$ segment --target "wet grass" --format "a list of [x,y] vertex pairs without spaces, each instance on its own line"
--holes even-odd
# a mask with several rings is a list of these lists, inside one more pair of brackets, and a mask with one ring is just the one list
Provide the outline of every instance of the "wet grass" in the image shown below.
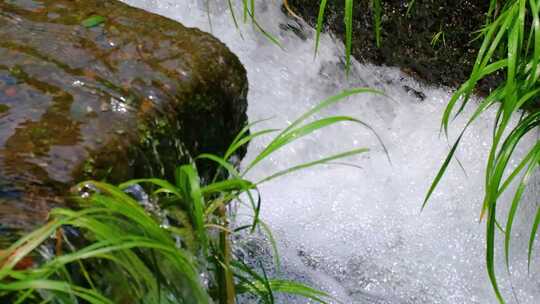
[[[200,155],[194,163],[178,168],[176,182],[153,179],[132,181],[115,187],[104,183],[91,182],[80,185],[92,189],[89,197],[76,199],[84,208],[80,210],[59,209],[52,212],[52,221],[19,241],[3,254],[0,272],[0,294],[11,297],[17,304],[34,298],[36,302],[75,303],[77,298],[93,303],[108,303],[120,295],[97,284],[96,272],[88,270],[107,265],[121,278],[116,281],[129,282],[129,286],[118,285],[123,294],[144,295],[140,303],[169,303],[169,298],[193,300],[203,304],[213,298],[220,303],[233,303],[239,293],[252,293],[265,303],[273,303],[276,292],[291,292],[323,303],[329,296],[299,283],[269,279],[265,273],[249,267],[235,257],[229,241],[230,236],[243,230],[255,231],[263,225],[258,216],[262,204],[256,190],[258,185],[291,172],[363,152],[366,149],[357,149],[293,167],[256,182],[245,180],[245,174],[268,156],[297,139],[323,127],[345,121],[361,123],[349,117],[331,117],[304,124],[304,120],[321,109],[314,109],[279,133],[269,145],[241,172],[227,162],[234,152],[254,138],[279,131],[267,130],[249,134],[246,127],[223,156]],[[538,127],[540,113],[537,109],[540,92],[538,65],[540,61],[540,0],[512,0],[503,2],[491,0],[486,25],[478,33],[482,43],[470,77],[453,95],[443,115],[441,130],[446,135],[453,119],[462,113],[474,93],[479,81],[495,73],[505,73],[504,82],[480,102],[450,150],[428,191],[422,207],[426,207],[429,200],[451,162],[463,136],[472,123],[490,108],[497,111],[486,169],[484,195],[480,218],[486,222],[486,259],[487,271],[498,301],[504,303],[495,272],[495,254],[503,254],[508,268],[513,224],[528,182],[540,164],[540,142],[536,142],[519,161],[517,167],[510,167],[509,162],[521,141]],[[169,224],[163,225],[163,217],[145,211],[136,200],[122,192],[127,187],[141,183],[153,185],[152,198],[166,215]],[[67,227],[74,227],[83,234],[87,244],[82,248],[72,247],[70,238],[62,233],[64,254],[46,252],[44,242]],[[227,1],[236,28],[240,22],[251,22],[272,42],[280,46],[279,40],[264,30],[256,21],[254,0],[242,0],[242,10],[239,15],[232,0]],[[247,195],[247,203],[253,211],[252,225],[235,228],[228,223],[232,203],[242,195]],[[217,178],[209,184],[203,184],[199,179],[196,167],[199,161],[215,161],[230,178],[221,181]],[[345,0],[345,51],[347,71],[350,66],[353,31],[353,0]],[[373,0],[372,6],[376,43],[381,46],[382,0]],[[540,220],[540,208],[534,213],[529,237],[528,256],[530,265]],[[316,29],[315,54],[318,50],[328,0],[320,0]],[[18,264],[30,254],[45,256],[44,262],[34,269],[16,269]],[[504,235],[504,253],[495,252],[495,239],[497,232]],[[320,104],[324,107],[349,95],[366,91],[350,91]],[[513,184],[517,185],[509,202],[502,201],[501,196]],[[444,42],[444,31],[433,36],[432,45]],[[510,204],[506,214],[496,214],[500,204]],[[205,274],[207,284],[202,283],[201,274]],[[520,115],[516,125],[511,118]],[[416,2],[409,1],[409,10]],[[297,16],[286,6],[292,16]]]
[[[354,0],[343,0],[345,4],[345,12],[343,21],[345,25],[345,65],[347,74],[349,73],[351,62],[353,27],[353,14]],[[281,45],[278,39],[266,31],[260,26],[255,17],[255,4],[254,0],[240,0],[242,3],[242,11],[244,23],[250,20],[262,34],[268,38],[273,43],[280,47]],[[376,44],[379,48],[381,44],[382,12],[382,0],[371,0],[371,7],[372,11]],[[319,6],[319,12],[317,20],[315,44],[315,49],[314,53],[316,57],[320,40],[320,35],[323,30],[323,23],[326,10],[327,0],[321,0]],[[240,31],[237,14],[233,0],[227,0],[230,14],[236,28]],[[303,19],[290,8],[287,0],[283,0],[283,6],[290,16],[299,19]]]
[[[353,28],[353,12],[354,0],[344,0],[345,2],[344,14],[345,32],[345,61],[346,73],[348,74],[350,70],[352,46]],[[320,35],[323,30],[324,17],[326,10],[327,0],[320,0],[319,13],[317,19],[315,43],[315,47],[314,52],[316,57],[320,40]],[[381,4],[380,0],[375,0],[372,2],[372,6],[374,13],[374,21],[377,45],[380,45],[381,13]]]
[[[540,85],[539,81],[540,45],[540,0],[516,0],[504,1],[490,0],[484,28],[479,30],[478,37],[482,42],[470,76],[452,96],[443,115],[441,126],[442,132],[447,135],[450,124],[455,117],[461,114],[473,96],[480,80],[501,72],[505,75],[504,81],[479,103],[450,150],[427,193],[422,208],[426,205],[450,164],[464,134],[471,124],[490,108],[496,108],[497,114],[495,119],[491,146],[486,167],[484,195],[480,218],[486,220],[486,268],[496,296],[500,304],[505,302],[497,281],[495,270],[495,237],[500,231],[504,236],[504,255],[508,273],[510,273],[509,251],[511,243],[512,230],[516,213],[522,202],[522,198],[528,183],[540,164],[540,144],[538,140],[519,161],[517,167],[511,168],[509,164],[516,148],[525,136],[538,129],[540,117]],[[350,69],[353,28],[353,0],[345,0],[344,9],[346,70]],[[377,47],[381,45],[382,0],[372,0],[371,5]],[[314,52],[316,56],[318,49],[326,12],[327,0],[320,0],[317,20]],[[528,263],[530,267],[533,247],[540,222],[540,208],[530,217],[533,217],[528,246]],[[501,196],[513,182],[517,185],[509,202],[501,201]],[[446,45],[445,33],[441,30],[433,36],[431,43],[434,47],[441,42]],[[508,213],[497,219],[498,204],[509,204]],[[415,4],[414,0],[408,2],[407,16]],[[512,124],[511,117],[519,116],[518,124]]]
[[[280,41],[273,35],[265,30],[258,22],[255,16],[255,0],[238,0],[242,2],[241,3],[242,11],[241,9],[242,19],[243,23],[251,22],[259,32],[263,34],[267,39],[278,47],[282,48]],[[238,20],[238,13],[235,8],[236,6],[234,0],[227,0],[228,7],[230,15],[237,30],[238,30],[241,37],[243,40],[243,37]],[[209,16],[209,24],[211,25],[210,15]],[[211,0],[207,0],[207,4],[211,2]],[[206,11],[210,14],[209,9]]]
[[[538,65],[540,61],[540,0],[512,0],[501,5],[498,1],[491,1],[486,25],[479,33],[482,43],[470,78],[456,91],[449,102],[442,119],[441,129],[446,134],[453,119],[460,114],[469,102],[479,81],[497,72],[503,72],[506,76],[503,82],[476,106],[476,111],[470,116],[466,125],[452,147],[428,192],[424,203],[424,207],[442,177],[454,155],[463,135],[471,124],[490,108],[495,108],[497,112],[492,135],[492,142],[486,166],[484,197],[480,218],[486,220],[486,262],[488,274],[498,301],[503,304],[505,301],[498,284],[495,269],[495,237],[500,231],[504,236],[504,252],[498,254],[504,254],[507,268],[510,274],[509,255],[513,224],[517,210],[522,204],[522,196],[532,175],[536,172],[540,161],[540,141],[537,141],[519,161],[518,165],[514,168],[509,164],[516,148],[529,133],[536,131],[540,121],[540,112],[538,108],[540,89]],[[530,266],[533,246],[540,221],[540,208],[536,213],[529,215],[534,218],[529,237],[528,256]],[[502,201],[501,196],[513,182],[517,185],[510,202]],[[500,204],[509,204],[509,211],[506,215],[496,214]],[[520,116],[516,125],[511,122],[512,117]]]
[[[348,122],[366,126],[363,122],[347,116],[336,116],[313,119],[320,111],[355,94],[366,93],[379,94],[375,90],[360,88],[348,90],[327,99],[301,116],[283,130],[266,130],[250,133],[251,123],[241,131],[223,155],[201,154],[191,163],[176,168],[174,181],[153,178],[132,180],[116,186],[102,182],[88,181],[74,187],[72,200],[80,207],[73,209],[55,209],[50,212],[50,222],[20,239],[0,254],[0,300],[11,303],[224,303],[235,303],[239,295],[250,294],[263,303],[274,303],[276,294],[285,293],[301,296],[325,304],[331,297],[326,293],[296,282],[268,277],[264,269],[248,265],[236,254],[230,237],[241,232],[265,231],[275,250],[276,246],[270,231],[258,216],[262,205],[258,189],[259,185],[289,173],[368,151],[362,147],[304,163],[276,172],[256,182],[246,180],[245,175],[270,155],[298,139],[331,125]],[[228,161],[238,150],[255,138],[276,133],[271,142],[241,171]],[[246,204],[252,211],[252,223],[240,227],[230,221],[236,211],[235,204]],[[204,183],[199,176],[196,165],[209,161],[218,165],[214,180]],[[279,262],[279,254],[274,250],[275,259]]]

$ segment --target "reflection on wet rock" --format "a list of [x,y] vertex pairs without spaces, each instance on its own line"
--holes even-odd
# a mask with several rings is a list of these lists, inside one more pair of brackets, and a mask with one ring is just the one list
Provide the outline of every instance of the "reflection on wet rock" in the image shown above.
[[211,36],[198,30],[185,28],[178,23],[115,1],[95,0],[0,0],[0,221],[3,227],[29,228],[45,220],[51,207],[66,204],[65,193],[74,183],[87,179],[105,179],[111,182],[146,176],[170,176],[170,170],[194,153],[223,151],[245,121],[247,83],[244,69],[235,56],[221,43]]

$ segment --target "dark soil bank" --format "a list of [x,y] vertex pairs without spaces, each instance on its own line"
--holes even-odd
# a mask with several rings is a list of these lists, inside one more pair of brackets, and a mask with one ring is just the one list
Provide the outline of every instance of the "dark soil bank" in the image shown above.
[[[353,16],[353,42],[352,53],[357,59],[381,65],[398,66],[408,73],[429,83],[454,87],[460,85],[469,75],[476,57],[476,52],[481,40],[474,40],[475,36],[474,32],[482,28],[486,20],[486,13],[489,7],[489,0],[419,0],[415,1],[405,0],[382,0],[382,37],[380,49],[376,46],[371,1],[355,1]],[[343,39],[345,34],[344,15],[344,0],[328,1],[325,19],[325,26]],[[288,0],[289,4],[295,12],[312,25],[316,24],[320,1],[308,0]],[[485,93],[495,86],[497,79],[493,76],[481,82],[479,86],[480,92]]]
[[63,205],[66,191],[76,183],[90,178],[118,182],[131,178],[170,176],[175,166],[188,160],[189,156],[204,152],[223,153],[245,122],[247,83],[245,70],[236,57],[217,39],[196,29],[189,29],[174,21],[111,0],[0,0],[0,232],[7,227],[28,227],[44,221],[51,206]]

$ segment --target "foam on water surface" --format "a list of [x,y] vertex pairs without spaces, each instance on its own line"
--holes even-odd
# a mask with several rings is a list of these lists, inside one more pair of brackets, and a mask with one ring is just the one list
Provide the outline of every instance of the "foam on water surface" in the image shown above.
[[[493,112],[487,113],[469,129],[457,154],[467,174],[454,161],[427,207],[421,214],[420,209],[425,193],[449,149],[449,142],[439,136],[440,117],[451,93],[448,89],[424,87],[395,69],[369,66],[354,62],[350,76],[346,79],[343,69],[343,46],[328,35],[323,34],[319,55],[313,60],[313,30],[286,17],[281,11],[277,1],[256,1],[256,16],[261,26],[281,41],[283,50],[271,43],[249,23],[235,29],[226,1],[210,1],[210,16],[213,34],[226,43],[239,57],[247,69],[250,84],[248,116],[251,121],[274,117],[254,128],[282,127],[325,98],[349,87],[368,86],[380,89],[389,97],[358,94],[318,115],[349,115],[364,121],[376,130],[388,149],[391,163],[371,132],[361,126],[350,124],[331,127],[284,149],[256,167],[249,177],[255,180],[267,176],[279,169],[356,147],[369,147],[372,151],[346,161],[356,167],[338,165],[313,168],[261,185],[263,204],[262,217],[274,231],[283,260],[283,276],[301,280],[331,293],[343,303],[496,303],[485,269],[484,243],[485,225],[477,223],[483,191],[483,172],[492,129]],[[511,261],[511,281],[507,273],[500,253],[497,258],[497,268],[504,294],[510,303],[537,303],[540,298],[539,262],[536,258],[528,275],[526,249],[531,218],[530,214],[535,211],[539,188],[536,178],[526,196],[515,225]],[[127,3],[173,18],[187,25],[210,31],[205,1],[127,0]],[[243,163],[247,164],[264,146],[268,139],[253,141]],[[450,143],[473,109],[468,107],[464,114],[453,123]],[[521,147],[516,153],[516,163],[527,147]],[[304,303],[302,299],[288,299],[282,301]],[[424,93],[426,98],[413,93],[410,88]],[[499,237],[496,243],[501,254],[502,241]],[[531,136],[525,146],[537,140]]]

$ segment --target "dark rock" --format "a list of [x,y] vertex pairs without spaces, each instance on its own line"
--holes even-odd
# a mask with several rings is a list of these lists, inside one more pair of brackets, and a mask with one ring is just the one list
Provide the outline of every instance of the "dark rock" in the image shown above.
[[289,31],[293,33],[299,38],[304,41],[307,40],[306,33],[305,35],[304,29],[301,24],[298,23],[291,20],[286,24],[282,24],[284,23],[279,24],[279,28],[283,31]]
[[415,89],[407,85],[404,85],[403,88],[404,88],[406,92],[410,94],[416,98],[420,101],[424,101],[426,97],[426,95],[422,92]]
[[[428,83],[455,87],[464,82],[470,74],[481,39],[474,39],[477,31],[485,24],[489,1],[481,0],[469,0],[453,1],[449,0],[415,1],[413,6],[409,8],[410,0],[382,0],[383,12],[382,20],[381,47],[376,47],[371,1],[358,1],[354,2],[353,23],[353,40],[352,53],[357,59],[377,64],[401,67],[404,71]],[[345,34],[344,15],[344,1],[328,1],[325,18],[325,26],[343,39]],[[295,13],[301,16],[314,27],[319,11],[319,1],[301,0],[287,0]],[[504,75],[494,75],[486,78],[479,83],[479,93],[486,93],[500,82]]]
[[104,179],[112,183],[139,177],[170,177],[175,166],[188,160],[189,156],[205,152],[222,153],[245,122],[247,83],[245,70],[237,58],[221,43],[210,35],[195,29],[189,29],[173,21],[115,1],[103,0],[0,0],[0,229],[29,227],[44,222],[51,207],[65,205],[65,195],[70,186],[87,179]]

